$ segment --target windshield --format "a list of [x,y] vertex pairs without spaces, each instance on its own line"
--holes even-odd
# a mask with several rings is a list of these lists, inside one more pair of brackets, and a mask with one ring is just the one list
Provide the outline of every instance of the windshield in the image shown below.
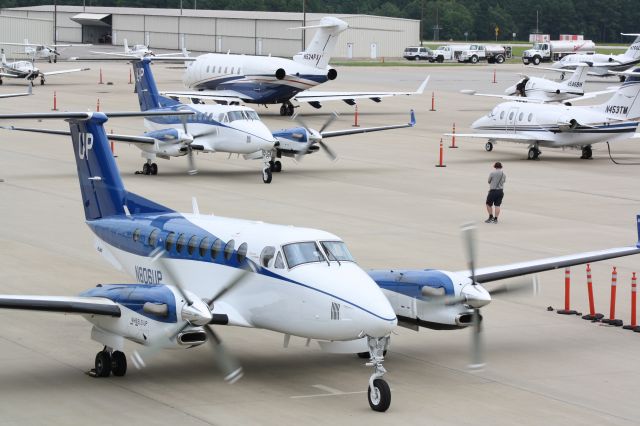
[[354,261],[354,260],[345,243],[341,241],[322,241],[321,244],[327,255],[330,261],[336,260],[339,261]]
[[236,121],[237,120],[241,120],[245,119],[242,113],[242,111],[230,111],[226,113],[228,117],[230,122]]
[[315,242],[302,242],[300,243],[295,243],[284,245],[283,250],[289,269],[304,263],[319,262],[325,261],[325,259]]
[[242,112],[247,116],[247,118],[251,120],[259,120],[259,118],[256,112],[254,111],[247,110]]

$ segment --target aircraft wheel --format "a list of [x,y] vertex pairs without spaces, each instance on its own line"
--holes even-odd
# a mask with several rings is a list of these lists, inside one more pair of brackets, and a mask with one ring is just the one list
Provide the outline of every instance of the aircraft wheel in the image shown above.
[[280,115],[283,116],[287,115],[287,107],[283,104],[282,106],[281,104],[280,111]]
[[292,104],[288,104],[286,108],[286,115],[289,116],[293,116],[294,112],[294,106]]
[[621,82],[625,82],[626,78],[627,77],[622,75],[620,76],[619,77],[619,81]]
[[3,83],[2,79],[0,79],[0,85],[4,84]]
[[109,352],[103,350],[97,353],[95,360],[95,371],[96,377],[108,377],[111,373],[111,365],[112,361]]
[[158,173],[158,167],[156,163],[152,163],[150,167],[150,174],[153,175],[157,175]]
[[268,168],[267,168],[263,170],[263,183],[268,184],[270,184],[272,180],[272,173],[270,169]]
[[540,154],[540,152],[537,148],[533,147],[529,149],[528,154],[528,160],[537,160]]
[[111,356],[111,370],[114,376],[120,377],[125,375],[127,370],[127,364],[126,357],[124,353],[120,351],[114,351]]
[[273,168],[273,172],[275,172],[277,173],[282,171],[282,163],[279,161],[275,161],[274,164]]
[[485,150],[488,152],[492,151],[493,147],[493,143],[491,142],[487,142],[485,145]]
[[43,79],[40,80],[40,85],[44,85],[45,84],[45,80]]
[[385,380],[381,379],[375,379],[373,382],[373,388],[369,387],[368,390],[368,401],[370,406],[372,410],[380,412],[385,412],[389,408],[391,401],[391,392],[388,384]]
[[358,358],[365,359],[369,359],[370,357],[370,353],[368,352],[361,352],[357,353]]
[[151,167],[150,167],[149,163],[144,163],[143,167],[143,171],[142,169],[144,175],[149,175],[151,171]]
[[580,158],[583,159],[591,159],[592,157],[592,151],[591,146],[586,146],[582,148],[582,154]]
[[56,63],[57,63],[57,57],[54,57],[54,58],[53,62]]

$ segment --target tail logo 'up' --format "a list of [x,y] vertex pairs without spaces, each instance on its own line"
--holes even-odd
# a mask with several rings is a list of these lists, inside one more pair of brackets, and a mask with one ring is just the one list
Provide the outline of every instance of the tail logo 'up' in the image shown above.
[[82,161],[86,157],[88,162],[88,151],[92,149],[93,145],[93,135],[90,133],[79,133],[78,156]]
[[136,81],[139,83],[142,79],[144,76],[144,68],[140,68],[137,70],[136,77]]

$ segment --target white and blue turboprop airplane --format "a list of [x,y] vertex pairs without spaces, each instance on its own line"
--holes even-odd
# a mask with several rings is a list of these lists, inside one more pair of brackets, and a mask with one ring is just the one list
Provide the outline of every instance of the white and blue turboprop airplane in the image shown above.
[[566,148],[580,148],[582,152],[581,159],[588,159],[592,157],[591,144],[607,142],[639,137],[636,133],[640,116],[640,69],[636,69],[614,93],[612,97],[601,105],[579,106],[528,103],[515,101],[505,102],[494,107],[491,112],[475,121],[471,126],[480,133],[455,134],[459,137],[488,139],[485,145],[486,151],[491,151],[495,142],[502,141],[521,143],[529,145],[528,160],[537,160],[541,152],[539,147]]
[[[94,376],[126,375],[125,339],[143,346],[133,357],[135,365],[142,366],[156,350],[163,348],[189,348],[208,342],[214,346],[217,363],[227,381],[233,382],[242,375],[241,367],[222,345],[211,324],[261,328],[285,334],[285,343],[291,335],[319,341],[323,349],[335,352],[368,352],[369,362],[374,371],[369,380],[368,401],[373,410],[386,411],[392,399],[389,387],[382,377],[386,371],[382,365],[390,334],[399,320],[414,327],[461,328],[480,321],[479,308],[488,304],[492,296],[477,282],[486,282],[583,263],[640,253],[638,247],[624,247],[475,270],[473,240],[467,231],[469,270],[457,272],[428,270],[406,271],[390,270],[365,272],[357,265],[344,242],[337,236],[321,230],[269,224],[257,221],[201,215],[194,199],[193,213],[180,213],[126,190],[118,172],[103,125],[108,119],[104,113],[64,113],[2,114],[0,119],[66,119],[69,124],[86,222],[96,237],[95,249],[113,266],[133,276],[137,284],[100,285],[75,297],[0,295],[0,308],[79,313],[92,324],[91,338],[105,347],[96,354]],[[171,112],[162,111],[148,114],[193,114],[193,111]],[[146,113],[111,113],[110,116],[142,115]]]
[[297,54],[291,59],[266,56],[219,54],[212,53],[199,56],[189,64],[183,78],[184,86],[193,90],[162,92],[167,96],[232,103],[281,104],[280,116],[293,116],[294,106],[291,101],[304,102],[315,108],[320,108],[322,102],[341,100],[353,106],[357,99],[369,99],[380,103],[381,98],[394,96],[422,94],[427,83],[426,79],[415,92],[385,92],[379,91],[357,92],[324,92],[307,90],[317,85],[336,79],[338,71],[328,65],[339,34],[348,28],[347,23],[335,17],[323,17],[318,25],[305,27],[318,29],[306,50]]

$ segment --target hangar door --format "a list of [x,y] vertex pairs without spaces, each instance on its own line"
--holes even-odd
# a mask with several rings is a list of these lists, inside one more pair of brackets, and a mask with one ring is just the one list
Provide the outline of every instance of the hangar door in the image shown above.
[[112,30],[112,14],[79,13],[70,19],[82,25],[82,43],[97,44],[111,44]]

